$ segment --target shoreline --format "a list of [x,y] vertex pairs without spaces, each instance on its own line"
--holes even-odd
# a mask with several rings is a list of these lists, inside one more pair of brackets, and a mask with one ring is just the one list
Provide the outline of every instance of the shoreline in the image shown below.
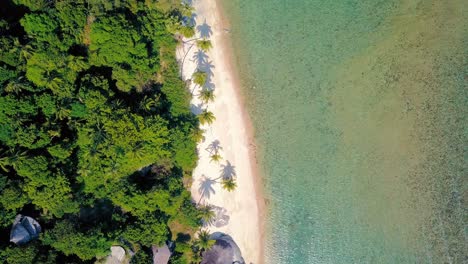
[[[233,63],[233,49],[225,30],[228,24],[219,1],[194,1],[193,6],[195,10],[197,25],[204,24],[208,25],[213,48],[207,52],[209,64],[208,69],[212,74],[207,83],[214,87],[215,98],[213,102],[201,106],[196,92],[199,88],[195,89],[191,103],[193,112],[197,115],[202,108],[213,112],[216,118],[212,125],[203,125],[205,140],[197,145],[198,154],[198,161],[197,166],[193,172],[193,181],[191,189],[193,201],[208,204],[225,209],[229,218],[229,223],[221,227],[205,226],[211,232],[222,232],[232,236],[240,248],[246,263],[264,263],[264,250],[265,204],[262,187],[262,180],[256,156],[256,146],[254,136],[254,129],[246,108],[240,85],[240,80]],[[211,186],[212,192],[204,197],[200,194],[201,182],[205,178],[214,179],[218,178],[220,166],[231,165],[236,174],[237,188],[232,193],[222,189],[219,184]],[[189,52],[183,66],[182,80],[189,80],[193,72],[200,67],[196,62],[189,59],[196,53],[196,48],[192,48]],[[206,150],[208,145],[215,140],[219,142],[222,148],[220,152],[223,159],[219,164],[210,161],[210,157]],[[177,54],[180,61],[191,44],[186,43],[179,46]],[[195,88],[193,82],[190,86],[191,92]]]
[[[246,130],[246,134],[249,144],[249,157],[252,161],[250,170],[251,169],[253,173],[253,181],[258,211],[258,227],[260,235],[260,243],[258,263],[266,263],[265,248],[266,232],[266,221],[267,207],[264,190],[263,180],[264,174],[260,167],[257,155],[258,153],[257,146],[257,142],[255,138],[255,129],[253,125],[253,122],[248,112],[248,108],[246,104],[247,97],[242,90],[242,82],[237,67],[238,65],[234,62],[235,50],[231,41],[230,42],[227,36],[220,38],[222,47],[226,52],[226,64],[233,78],[234,90],[240,102],[242,112],[241,114]],[[222,0],[214,0],[216,3],[216,10],[223,28],[231,28],[230,23],[220,2]]]

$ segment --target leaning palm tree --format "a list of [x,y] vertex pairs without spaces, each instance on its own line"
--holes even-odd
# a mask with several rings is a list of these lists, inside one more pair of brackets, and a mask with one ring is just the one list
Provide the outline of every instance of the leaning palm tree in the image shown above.
[[216,153],[210,156],[210,162],[213,162],[218,163],[222,160],[222,156],[218,153],[216,151]]
[[199,207],[198,208],[198,212],[199,216],[203,222],[203,223],[207,224],[211,224],[216,215],[216,214],[213,210],[212,206],[208,205],[203,205]]
[[236,189],[237,185],[234,179],[232,178],[228,178],[230,179],[223,179],[221,183],[223,189],[227,190],[229,192],[234,191]]
[[63,120],[69,117],[71,113],[71,110],[63,107],[60,107],[56,112],[55,114],[56,118],[56,120]]
[[199,120],[202,125],[206,124],[211,125],[215,120],[216,119],[213,113],[205,109],[198,115]]
[[195,242],[195,244],[200,250],[204,251],[209,249],[215,244],[215,240],[211,239],[210,234],[208,231],[204,230],[200,230],[198,234],[198,238]]
[[207,52],[212,48],[212,44],[210,40],[204,39],[200,40],[197,40],[196,43],[197,47],[202,50],[206,52]]
[[205,138],[204,134],[205,130],[197,128],[192,131],[192,135],[193,139],[197,142],[201,142],[205,140]]
[[215,96],[213,90],[210,90],[205,88],[201,90],[198,96],[199,99],[204,103],[213,102],[215,98]]
[[198,70],[192,74],[192,79],[195,84],[199,86],[203,86],[206,83],[207,79],[207,73],[199,70]]

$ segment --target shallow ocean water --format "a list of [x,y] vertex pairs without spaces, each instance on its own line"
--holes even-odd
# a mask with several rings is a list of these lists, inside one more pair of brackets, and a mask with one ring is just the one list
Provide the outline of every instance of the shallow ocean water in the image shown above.
[[419,0],[222,0],[224,9],[230,23],[231,38],[235,52],[237,67],[243,81],[243,90],[256,133],[260,166],[264,173],[265,194],[268,204],[266,251],[267,263],[466,263],[468,248],[467,206],[468,186],[466,173],[468,133],[466,127],[468,115],[467,68],[468,43],[466,7],[461,0],[443,1]]

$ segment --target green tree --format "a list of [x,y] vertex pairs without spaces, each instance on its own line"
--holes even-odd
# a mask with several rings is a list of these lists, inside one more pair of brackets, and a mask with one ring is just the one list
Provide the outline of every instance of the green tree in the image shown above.
[[3,263],[12,264],[23,264],[34,263],[34,259],[35,259],[38,252],[38,249],[33,245],[27,245],[29,246],[22,247],[12,246],[8,247],[3,250],[0,251],[0,256]]
[[[22,248],[0,245],[0,263],[39,263],[76,262],[77,257],[86,262],[105,257],[111,245],[123,239],[138,247],[161,244],[179,229],[190,237],[200,225],[200,216],[184,184],[196,165],[196,139],[202,135],[197,118],[190,110],[190,93],[181,79],[176,54],[177,40],[173,33],[193,35],[194,28],[185,23],[183,16],[191,16],[191,9],[177,0],[157,1],[111,1],[105,0],[71,1],[14,0],[6,6],[7,12],[14,11],[8,19],[0,19],[0,162],[0,172],[8,176],[0,175],[0,227],[9,228],[17,213],[26,208],[34,210],[34,214],[44,228],[41,238]],[[190,262],[191,240],[176,245],[177,256]],[[24,5],[16,12],[14,4]]]
[[79,232],[71,221],[63,220],[56,224],[54,228],[46,231],[41,239],[45,245],[49,245],[67,255],[75,254],[83,260],[89,260],[98,257],[106,256],[110,250],[111,242],[104,237],[102,235],[99,230],[91,230],[86,233]]
[[195,241],[195,245],[202,251],[208,250],[209,249],[214,245],[216,241],[212,239],[211,240],[211,236],[209,232],[205,230],[201,230],[198,232],[198,236],[196,240]]
[[212,90],[206,89],[202,89],[199,94],[198,97],[202,102],[207,103],[209,102],[213,102],[215,98],[214,91]]
[[152,259],[150,255],[144,251],[145,250],[139,249],[131,259],[130,262],[130,264],[145,264],[152,263]]
[[197,70],[197,71],[193,73],[192,78],[193,81],[196,85],[201,86],[202,86],[206,83],[207,79],[207,73],[202,71]]
[[237,188],[237,184],[235,180],[232,178],[228,178],[230,179],[223,179],[221,183],[223,189],[227,190],[229,192],[233,191]]
[[198,115],[199,119],[199,120],[202,125],[205,124],[211,125],[215,120],[215,117],[213,113],[205,109]]
[[216,215],[213,209],[210,205],[203,205],[199,207],[198,208],[199,216],[204,223],[211,224]]
[[218,163],[222,160],[222,156],[218,153],[213,153],[215,154],[210,155],[210,162],[213,162]]
[[153,215],[148,214],[143,217],[139,218],[142,219],[130,226],[128,226],[122,234],[122,237],[127,240],[136,243],[146,246],[157,245],[161,245],[167,240],[168,236],[168,230],[166,224]]
[[35,11],[40,10],[44,8],[48,5],[49,2],[45,0],[14,0],[13,2],[18,5],[23,5],[27,7],[32,11]]
[[197,129],[193,129],[192,134],[192,138],[194,142],[200,142],[205,140],[204,134],[205,130],[198,128]]
[[212,48],[212,44],[211,41],[206,39],[201,39],[203,40],[197,40],[196,43],[197,47],[201,50],[205,51],[203,52],[207,52]]

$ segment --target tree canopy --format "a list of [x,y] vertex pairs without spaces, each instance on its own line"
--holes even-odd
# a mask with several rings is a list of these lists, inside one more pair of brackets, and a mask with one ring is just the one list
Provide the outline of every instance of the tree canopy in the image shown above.
[[[196,141],[200,134],[198,118],[191,113],[189,107],[190,93],[180,78],[175,53],[177,43],[174,33],[193,34],[193,28],[184,24],[182,17],[191,10],[178,0],[152,1],[129,0],[121,1],[97,0],[60,1],[48,0],[7,0],[0,13],[0,131],[0,228],[7,235],[16,215],[20,213],[36,218],[44,229],[40,238],[21,249],[9,243],[5,234],[0,241],[0,261],[6,263],[86,263],[109,255],[111,245],[117,244],[136,250],[162,244],[177,234],[190,237],[202,221],[184,185],[184,177],[189,177],[196,164]],[[175,262],[184,263],[189,262],[190,248],[176,245]],[[170,227],[174,222],[178,223],[177,231]],[[140,259],[147,259],[145,252],[140,252]]]

